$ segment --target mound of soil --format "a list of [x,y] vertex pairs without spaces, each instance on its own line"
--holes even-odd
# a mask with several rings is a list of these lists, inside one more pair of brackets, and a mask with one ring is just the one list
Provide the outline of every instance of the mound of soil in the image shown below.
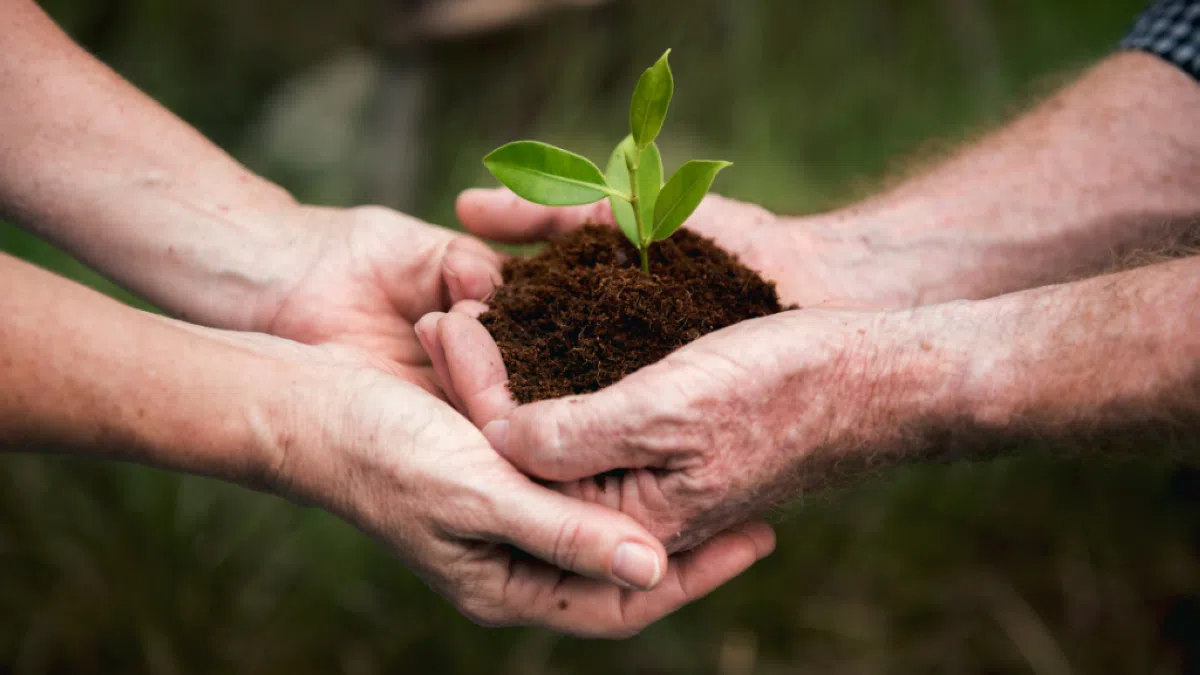
[[614,228],[588,226],[551,244],[535,257],[509,260],[503,271],[504,283],[488,302],[490,309],[480,319],[497,342],[506,365],[514,398],[521,403],[598,391],[701,336],[739,322],[783,311],[774,286],[708,239],[684,229],[670,239],[651,247],[650,275],[640,272],[638,251]]

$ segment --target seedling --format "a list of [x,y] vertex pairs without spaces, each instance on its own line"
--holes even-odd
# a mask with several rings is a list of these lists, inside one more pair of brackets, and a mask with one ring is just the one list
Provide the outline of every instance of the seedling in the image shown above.
[[608,198],[618,225],[640,253],[642,271],[649,273],[649,248],[652,243],[665,240],[677,231],[699,206],[720,171],[732,164],[727,162],[694,160],[686,163],[664,184],[662,159],[655,141],[662,129],[674,91],[674,79],[668,61],[670,49],[641,76],[634,92],[630,114],[630,134],[613,150],[605,173],[583,156],[538,141],[518,141],[499,148],[484,158],[484,164],[497,179],[520,197],[532,202],[549,206],[572,206],[590,204]]

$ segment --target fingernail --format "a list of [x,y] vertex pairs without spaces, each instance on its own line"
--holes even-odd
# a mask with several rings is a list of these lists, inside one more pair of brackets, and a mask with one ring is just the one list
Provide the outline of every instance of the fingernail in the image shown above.
[[651,589],[658,584],[661,576],[660,561],[654,550],[642,544],[631,542],[626,542],[619,545],[614,555],[612,565],[612,574],[620,581],[632,587],[645,590]]
[[485,425],[482,431],[485,437],[496,451],[502,455],[506,455],[509,430],[509,422],[506,420],[496,420]]

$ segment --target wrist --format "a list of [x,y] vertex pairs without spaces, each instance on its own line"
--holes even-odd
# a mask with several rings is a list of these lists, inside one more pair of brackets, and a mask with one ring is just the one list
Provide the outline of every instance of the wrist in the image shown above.
[[796,238],[816,261],[822,284],[852,298],[854,305],[885,309],[919,307],[963,299],[982,299],[1025,287],[1012,270],[1029,266],[1031,258],[1040,255],[1036,246],[995,231],[983,232],[971,229],[984,217],[958,214],[959,206],[952,198],[936,200],[917,195],[884,196],[840,210],[792,221]]
[[229,288],[229,292],[215,295],[208,300],[214,307],[218,321],[214,326],[233,330],[266,333],[289,295],[314,267],[322,251],[328,249],[330,231],[312,207],[294,202],[269,209],[247,211],[241,214],[242,222],[235,230],[255,233],[244,237],[245,247],[230,257],[237,283]]
[[870,343],[875,346],[867,380],[875,393],[874,398],[881,409],[875,411],[882,419],[889,417],[912,429],[935,429],[963,418],[969,411],[973,399],[968,395],[974,359],[981,353],[977,346],[983,328],[966,310],[970,304],[964,302],[925,306],[914,309],[889,311],[876,315],[868,334]]
[[865,313],[856,312],[834,313],[835,317],[844,313],[830,378],[821,388],[832,399],[823,443],[813,455],[804,457],[812,488],[858,478],[889,466],[947,458],[958,449],[953,439],[969,420],[974,402],[968,389],[978,326],[960,318],[963,302],[915,309]]
[[134,385],[145,393],[143,406],[147,417],[132,422],[141,440],[137,445],[150,453],[144,461],[173,470],[209,476],[255,488],[277,491],[276,481],[300,432],[296,402],[300,392],[316,390],[322,378],[313,374],[310,362],[299,354],[289,357],[278,352],[306,348],[265,336],[218,331],[155,317],[148,318],[166,324],[152,330],[159,336],[147,338],[157,344],[176,345],[171,353],[188,353],[187,363],[160,368],[161,380]]
[[818,305],[872,309],[894,309],[923,305],[929,292],[927,283],[922,278],[923,254],[915,245],[916,240],[900,238],[887,229],[888,218],[861,208],[785,220],[797,260],[802,261],[807,295],[813,299],[808,306]]

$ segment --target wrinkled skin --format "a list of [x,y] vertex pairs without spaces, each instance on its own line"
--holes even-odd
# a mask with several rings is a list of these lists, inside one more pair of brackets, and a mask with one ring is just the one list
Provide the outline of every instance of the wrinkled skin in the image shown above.
[[[417,331],[454,403],[484,430],[492,444],[522,471],[550,483],[565,494],[619,509],[647,526],[672,551],[691,549],[725,528],[758,514],[822,479],[805,473],[806,460],[824,451],[834,439],[849,435],[854,401],[864,398],[862,377],[868,357],[862,347],[873,328],[874,314],[844,310],[795,311],[740,324],[703,338],[598,393],[517,407],[506,388],[506,372],[497,346],[475,317],[487,308],[478,302],[460,302],[452,313],[435,313],[419,321]],[[743,261],[778,284],[784,303],[852,304],[819,283],[826,276],[796,269],[813,240],[760,208],[710,196],[687,226],[739,254]],[[459,200],[459,217],[471,231],[496,239],[519,241],[551,236],[590,222],[612,222],[606,205],[568,209],[548,209],[524,202],[503,191],[470,191]],[[816,260],[807,270],[825,268]]]
[[[377,360],[355,348],[335,346],[311,347],[263,335],[223,333],[186,326],[260,355],[268,368],[285,374],[292,385],[276,399],[283,402],[262,414],[265,437],[274,439],[277,459],[255,483],[297,502],[319,506],[349,521],[378,540],[471,620],[490,626],[531,625],[586,637],[623,638],[726,582],[774,549],[774,534],[767,525],[749,522],[718,536],[699,549],[669,560],[660,543],[626,514],[561,495],[535,483],[496,453],[476,427],[431,393],[375,366]],[[642,545],[653,555],[655,575],[635,584],[621,579],[616,572],[617,546],[628,542]]]
[[279,217],[292,221],[292,231],[305,233],[296,244],[297,252],[288,258],[301,262],[288,266],[274,292],[263,294],[267,301],[256,311],[257,323],[251,329],[312,345],[333,344],[357,348],[385,369],[430,391],[438,391],[429,363],[412,330],[417,319],[429,312],[443,310],[460,300],[486,298],[500,281],[500,255],[478,240],[381,207],[340,209],[300,206]]
[[[279,460],[267,475],[267,488],[302,503],[314,504],[340,515],[380,541],[469,618],[484,625],[533,625],[588,637],[623,638],[726,582],[773,549],[775,535],[765,524],[744,522],[690,554],[669,560],[660,543],[627,515],[558,494],[534,483],[494,451],[477,428],[442,400],[444,395],[413,329],[417,318],[462,300],[486,297],[499,281],[500,257],[480,241],[377,207],[342,210],[304,207],[286,217],[299,219],[297,230],[310,233],[297,244],[306,254],[272,301],[261,310],[261,330],[296,342],[258,335],[231,337],[302,373],[270,430],[278,438]],[[619,579],[614,569],[615,548],[624,541],[643,544],[655,559],[658,574],[644,586]]]
[[826,478],[814,474],[815,458],[852,435],[853,415],[863,410],[853,402],[864,397],[856,347],[871,328],[867,315],[819,310],[791,312],[743,323],[704,337],[598,393],[516,406],[506,389],[504,367],[497,347],[484,327],[469,315],[483,308],[468,302],[452,313],[431,316],[419,323],[419,333],[467,412],[501,454],[527,474],[550,483],[565,494],[620,510],[643,524],[672,551],[689,550],[732,525],[757,516]]

